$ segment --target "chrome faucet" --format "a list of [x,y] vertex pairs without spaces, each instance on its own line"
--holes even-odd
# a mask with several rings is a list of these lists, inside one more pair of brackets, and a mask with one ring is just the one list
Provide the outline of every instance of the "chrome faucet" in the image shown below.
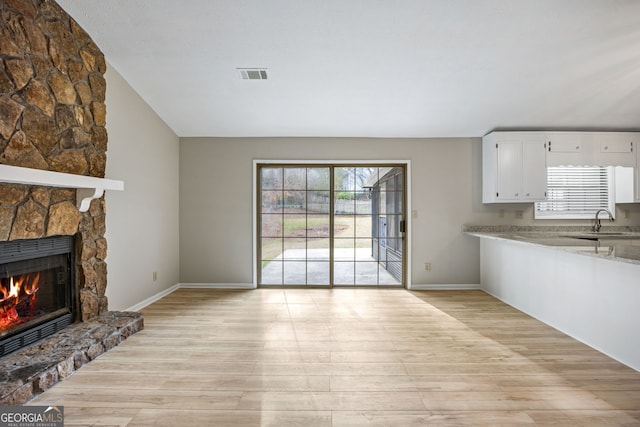
[[595,219],[593,229],[594,232],[599,232],[601,227],[601,223],[599,217],[598,217],[600,212],[605,212],[609,215],[609,219],[612,223],[614,220],[614,218],[611,212],[607,209],[600,209],[596,212],[595,217]]

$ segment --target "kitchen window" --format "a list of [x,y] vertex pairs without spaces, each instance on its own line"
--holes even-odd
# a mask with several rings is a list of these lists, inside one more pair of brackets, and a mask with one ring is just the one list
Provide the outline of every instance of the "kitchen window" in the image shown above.
[[615,216],[615,175],[615,167],[605,167],[595,166],[593,167],[547,167],[548,184],[546,201],[535,203],[534,219],[593,219],[598,209],[607,209]]

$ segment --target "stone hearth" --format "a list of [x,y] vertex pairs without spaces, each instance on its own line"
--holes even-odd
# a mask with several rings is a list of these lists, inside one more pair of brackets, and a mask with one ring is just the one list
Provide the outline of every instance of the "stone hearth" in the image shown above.
[[57,334],[0,359],[0,405],[14,405],[23,404],[67,377],[82,366],[118,344],[133,334],[143,329],[143,319],[141,313],[131,312],[107,312],[88,321],[74,324]]

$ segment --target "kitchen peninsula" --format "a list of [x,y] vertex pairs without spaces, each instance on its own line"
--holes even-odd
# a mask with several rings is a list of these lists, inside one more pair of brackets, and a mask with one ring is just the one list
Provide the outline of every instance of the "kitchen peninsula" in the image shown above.
[[483,290],[510,305],[635,369],[640,369],[640,227],[603,227],[600,233],[592,233],[590,227],[550,227],[476,226],[466,225],[462,231],[480,238],[481,286]]

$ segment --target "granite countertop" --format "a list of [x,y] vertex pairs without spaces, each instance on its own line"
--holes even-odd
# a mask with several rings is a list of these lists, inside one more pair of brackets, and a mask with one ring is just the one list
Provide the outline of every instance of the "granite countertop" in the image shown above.
[[502,226],[464,225],[463,232],[478,237],[500,239],[515,241],[591,256],[640,265],[640,226],[603,226],[599,233],[592,232],[591,226]]

